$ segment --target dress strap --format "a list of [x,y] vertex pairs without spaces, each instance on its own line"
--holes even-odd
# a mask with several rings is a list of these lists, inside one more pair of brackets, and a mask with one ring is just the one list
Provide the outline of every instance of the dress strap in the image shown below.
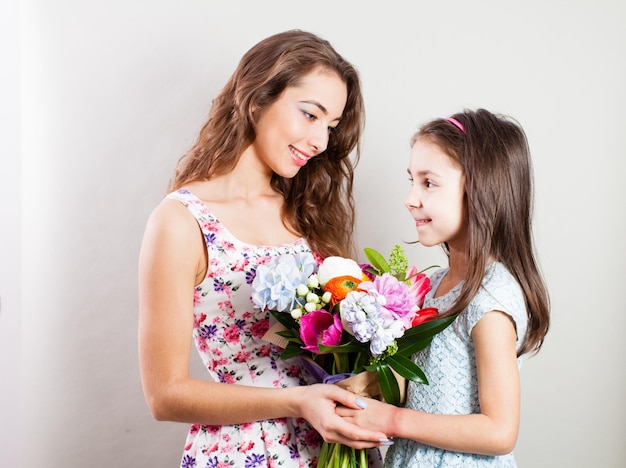
[[214,215],[210,213],[208,208],[196,195],[185,189],[179,189],[179,190],[169,193],[165,198],[179,201],[181,203],[187,208],[197,221],[202,232],[207,246],[208,248],[215,240],[215,234],[218,222]]

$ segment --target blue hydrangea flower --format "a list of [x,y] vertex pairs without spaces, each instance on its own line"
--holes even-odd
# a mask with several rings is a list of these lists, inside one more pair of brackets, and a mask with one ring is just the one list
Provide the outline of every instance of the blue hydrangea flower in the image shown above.
[[301,284],[306,284],[309,276],[314,273],[317,263],[311,253],[302,253],[295,255],[284,255],[274,258],[271,262],[259,266],[256,271],[256,275],[252,283],[253,292],[252,297],[255,306],[263,310],[275,310],[281,312],[290,312],[293,307],[296,294],[296,288]]

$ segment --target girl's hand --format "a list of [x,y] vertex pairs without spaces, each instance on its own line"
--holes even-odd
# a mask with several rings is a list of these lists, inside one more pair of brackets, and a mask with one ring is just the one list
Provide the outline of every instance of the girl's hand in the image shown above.
[[392,414],[396,407],[377,400],[366,398],[361,398],[367,404],[366,408],[357,410],[346,406],[342,407],[337,407],[336,411],[337,415],[342,417],[344,421],[362,428],[367,428],[373,431],[379,431],[393,437],[391,425],[388,423],[393,418]]
[[[322,384],[316,384],[304,387],[298,387],[299,393],[298,397],[299,409],[298,413],[305,419],[318,431],[325,441],[332,443],[339,443],[359,449],[377,447],[385,444],[389,441],[383,432],[371,429],[364,425],[357,425],[348,418],[341,418],[339,411],[350,411],[356,414],[365,411],[361,408],[366,404],[365,399],[334,385]],[[374,400],[367,399],[367,403]]]

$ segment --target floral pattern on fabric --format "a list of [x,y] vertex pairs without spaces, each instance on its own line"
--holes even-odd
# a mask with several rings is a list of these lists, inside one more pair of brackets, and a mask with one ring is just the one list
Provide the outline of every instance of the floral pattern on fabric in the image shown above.
[[[257,266],[268,262],[277,255],[309,252],[310,248],[303,238],[290,244],[275,246],[255,246],[239,241],[210,212],[206,205],[189,191],[179,190],[166,196],[182,203],[195,217],[201,229],[208,250],[209,266],[207,276],[194,290],[194,317],[193,338],[202,361],[212,380],[223,383],[275,388],[282,388],[307,384],[298,360],[283,361],[280,357],[281,348],[262,340],[263,335],[269,328],[269,314],[254,308],[251,299],[252,290],[251,285]],[[245,468],[284,467],[312,468],[316,466],[321,442],[319,434],[303,419],[282,418],[227,426],[193,425],[189,429],[180,468],[214,468],[241,467]]]

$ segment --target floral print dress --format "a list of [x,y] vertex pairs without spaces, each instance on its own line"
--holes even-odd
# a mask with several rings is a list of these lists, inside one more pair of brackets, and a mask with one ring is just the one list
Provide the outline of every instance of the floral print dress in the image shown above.
[[[203,282],[194,289],[194,321],[193,336],[196,347],[211,379],[226,384],[278,388],[305,385],[302,369],[297,360],[285,361],[280,358],[281,349],[261,339],[269,327],[269,314],[254,308],[251,299],[252,290],[251,285],[257,266],[266,263],[276,256],[311,251],[304,238],[282,246],[253,246],[240,241],[233,236],[195,195],[185,190],[179,190],[166,196],[182,203],[198,221],[208,250],[209,266],[207,275]],[[319,434],[303,419],[281,418],[277,419],[224,426],[194,424],[189,430],[180,468],[197,468],[316,467],[321,441]]]

